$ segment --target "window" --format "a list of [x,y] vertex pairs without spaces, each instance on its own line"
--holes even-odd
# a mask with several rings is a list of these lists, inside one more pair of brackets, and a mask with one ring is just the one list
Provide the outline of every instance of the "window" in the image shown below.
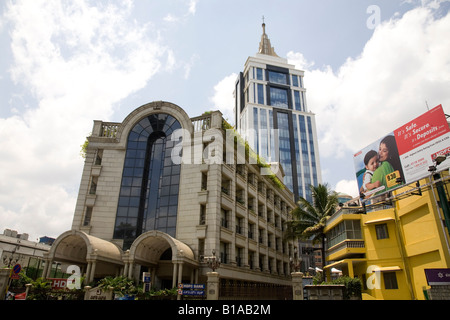
[[223,177],[222,176],[222,180],[221,189],[222,193],[226,194],[227,195],[231,195],[230,184],[230,180]]
[[294,102],[295,110],[299,111],[303,111],[301,109],[301,107],[300,92],[295,90],[294,93]]
[[94,165],[101,165],[102,161],[103,154],[103,150],[102,149],[98,149],[97,152]]
[[259,229],[258,232],[259,230],[258,234],[259,232],[259,236],[258,240],[260,244],[265,244],[264,241],[264,237],[265,239],[264,235],[265,233],[264,229]]
[[286,110],[289,106],[288,101],[288,93],[287,89],[274,87],[269,87],[270,91],[270,105],[274,107],[281,108],[286,108]]
[[92,177],[90,189],[89,194],[94,195],[96,194],[98,179],[98,177]]
[[292,75],[292,85],[296,87],[297,87],[299,86],[298,77],[297,75]]
[[260,104],[264,104],[264,86],[262,84],[258,84],[257,87],[257,95],[258,93],[257,97],[258,97],[257,103]]
[[172,116],[160,113],[149,115],[138,122],[129,133],[124,165],[114,233],[114,239],[124,239],[124,249],[128,249],[134,239],[144,232],[151,230],[159,230],[175,237],[178,201],[180,166],[172,161],[172,151],[176,143],[170,139],[174,131],[181,128],[180,123]]
[[254,235],[255,229],[255,224],[253,224],[249,223],[248,226],[248,238],[251,239],[255,239],[255,233]]
[[250,269],[254,269],[255,268],[255,264],[254,262],[255,256],[256,256],[254,251],[250,251],[249,249],[248,254],[248,261],[249,267]]
[[279,156],[280,162],[285,172],[284,183],[289,190],[293,190],[292,160],[291,145],[291,139],[289,131],[289,117],[288,113],[278,112],[277,115],[278,128],[279,140]]
[[383,275],[385,285],[385,289],[398,289],[398,285],[397,281],[396,274],[395,272],[384,272]]
[[207,173],[203,172],[202,173],[201,188],[201,190],[207,190]]
[[258,108],[253,108],[253,128],[255,129],[254,140],[254,149],[256,149],[256,153],[259,154],[259,140],[258,127],[259,129],[258,120]]
[[308,128],[309,138],[310,147],[311,163],[313,179],[313,184],[316,185],[318,184],[317,178],[315,154],[315,150],[314,145],[312,127],[311,118],[309,117],[307,117]]
[[228,223],[229,216],[229,212],[226,210],[222,208],[221,211],[221,226],[225,228],[229,228],[228,227],[229,221]]
[[203,239],[199,239],[198,242],[198,247],[199,257],[200,261],[203,261],[205,254],[205,240]]
[[244,189],[238,189],[237,187],[236,192],[236,202],[237,202],[242,205],[245,205],[245,198]]
[[266,255],[260,254],[259,255],[259,259],[258,263],[259,269],[263,271],[265,270],[264,266],[266,257],[264,256]]
[[383,239],[388,239],[389,237],[388,231],[387,224],[380,224],[375,226],[376,234],[378,240]]
[[220,255],[221,263],[227,264],[228,262],[228,252],[229,244],[224,242],[220,242]]
[[256,68],[256,79],[259,80],[263,80],[263,70],[260,68]]
[[206,205],[200,205],[200,219],[199,224],[201,225],[205,225],[206,223]]
[[244,261],[243,257],[244,249],[240,247],[235,247],[235,254],[236,254],[235,258],[236,260],[236,264],[238,267],[242,267],[244,262],[243,259]]
[[269,136],[270,128],[268,127],[267,118],[267,110],[263,109],[260,109],[260,128],[259,132],[260,136],[260,141],[261,146],[260,153],[265,159],[268,159],[269,153]]
[[269,78],[269,82],[280,84],[287,84],[287,74],[282,73],[273,71],[268,71]]
[[333,228],[327,233],[327,237],[329,240],[329,248],[339,243],[348,239],[362,239],[362,235],[361,228],[359,220],[345,220],[337,225],[337,226]]
[[236,217],[236,233],[239,234],[244,235],[244,228],[243,226],[244,218],[240,217]]
[[85,215],[83,223],[83,226],[89,226],[90,224],[91,219],[92,215],[92,212],[93,208],[91,207],[86,207]]

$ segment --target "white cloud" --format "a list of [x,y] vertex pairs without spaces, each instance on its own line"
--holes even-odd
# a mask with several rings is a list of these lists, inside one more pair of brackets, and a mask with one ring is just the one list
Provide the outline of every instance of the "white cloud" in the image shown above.
[[422,6],[427,7],[434,9],[438,9],[442,3],[450,2],[450,0],[404,0],[403,3],[418,4],[419,2]]
[[434,18],[431,9],[419,7],[404,14],[401,18],[393,19],[378,26],[359,57],[350,59],[335,72],[329,67],[314,69],[301,55],[290,53],[291,58],[303,68],[306,64],[305,84],[307,91],[309,109],[316,114],[320,145],[321,156],[339,158],[352,153],[364,147],[378,138],[427,111],[425,101],[432,107],[441,104],[449,111],[450,105],[450,98],[447,91],[450,86],[450,38],[446,35],[450,34],[450,13],[439,19]]
[[195,15],[196,11],[196,7],[198,2],[198,0],[191,0],[189,1],[188,16],[189,14],[191,15]]
[[358,197],[359,195],[357,191],[358,191],[358,186],[356,180],[340,180],[336,185],[334,189],[336,192],[343,193],[347,194],[353,197]]
[[164,21],[169,22],[175,22],[179,21],[179,18],[178,18],[172,14],[170,14],[170,13],[166,15],[163,19]]
[[184,76],[183,76],[185,80],[189,79],[191,71],[195,64],[199,59],[199,55],[197,54],[193,54],[189,60],[188,62],[181,62],[182,67],[184,71]]
[[129,19],[132,9],[131,1],[122,1],[118,4],[102,4],[97,7],[91,6],[89,1],[52,2],[44,0],[10,2],[6,7],[5,13],[6,23],[11,31],[11,48],[14,62],[10,69],[12,79],[17,83],[25,86],[36,99],[37,108],[29,108],[22,114],[0,119],[0,177],[0,228],[20,226],[19,233],[28,232],[32,238],[43,235],[56,236],[70,228],[80,179],[83,162],[79,154],[80,146],[91,130],[93,118],[107,120],[114,112],[115,104],[139,89],[143,88],[151,77],[160,70],[168,54],[167,68],[175,64],[172,52],[160,43],[159,37],[152,33],[151,24],[143,25]]
[[304,56],[302,53],[298,52],[289,51],[287,54],[287,58],[290,64],[294,64],[298,69],[303,70],[309,70],[313,67],[315,63],[312,61],[308,61]]
[[234,124],[234,106],[235,106],[233,93],[237,76],[236,72],[231,74],[232,75],[227,76],[218,82],[214,87],[214,94],[211,98],[212,103],[213,102],[215,110],[220,110],[222,113],[224,118],[227,119],[230,124]]

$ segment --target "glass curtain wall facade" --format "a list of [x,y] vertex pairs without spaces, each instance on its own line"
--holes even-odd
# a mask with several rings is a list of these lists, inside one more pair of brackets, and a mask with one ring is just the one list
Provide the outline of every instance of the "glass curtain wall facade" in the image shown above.
[[150,230],[159,230],[175,237],[179,187],[180,173],[180,165],[172,163],[171,154],[175,142],[171,140],[171,134],[176,130],[181,128],[180,123],[172,116],[163,113],[149,115],[135,125],[128,136],[126,156],[123,171],[114,232],[114,239],[124,239],[124,249],[128,248],[139,235]]
[[318,155],[317,138],[314,114],[308,111],[303,84],[303,71],[295,69],[293,65],[289,65],[286,59],[270,57],[270,64],[263,53],[248,59],[244,70],[237,79],[235,96],[236,102],[236,127],[243,137],[247,137],[253,150],[270,162],[275,162],[279,161],[282,165],[285,175],[284,184],[295,194],[296,200],[301,197],[311,201],[310,185],[316,186],[321,183],[320,164]]

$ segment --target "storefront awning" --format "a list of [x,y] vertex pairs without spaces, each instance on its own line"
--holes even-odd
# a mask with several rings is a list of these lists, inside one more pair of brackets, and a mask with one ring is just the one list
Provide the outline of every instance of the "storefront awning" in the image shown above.
[[367,221],[365,223],[366,225],[371,224],[381,223],[385,222],[394,221],[394,218],[390,217],[385,217],[387,218],[383,218]]
[[403,270],[398,266],[390,266],[388,267],[381,267],[375,268],[371,271],[374,272],[387,272],[398,271]]

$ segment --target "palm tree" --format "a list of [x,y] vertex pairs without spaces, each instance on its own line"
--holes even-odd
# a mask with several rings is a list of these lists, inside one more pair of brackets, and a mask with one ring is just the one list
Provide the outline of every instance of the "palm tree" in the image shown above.
[[290,239],[311,240],[315,243],[321,243],[322,261],[322,270],[325,265],[325,237],[324,230],[328,217],[334,213],[338,204],[337,192],[330,190],[327,184],[320,184],[317,186],[309,186],[312,193],[312,203],[301,197],[297,203],[299,205],[291,211],[293,220],[289,221],[285,236],[286,238]]

